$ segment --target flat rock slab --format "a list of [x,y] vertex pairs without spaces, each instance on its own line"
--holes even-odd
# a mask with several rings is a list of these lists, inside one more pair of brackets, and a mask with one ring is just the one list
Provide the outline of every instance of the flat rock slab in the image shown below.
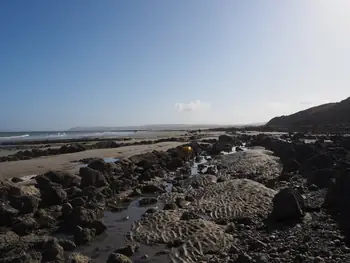
[[[272,199],[276,193],[274,190],[270,189],[259,183],[248,179],[235,179],[218,183],[213,183],[197,189],[192,189],[185,193],[172,193],[163,195],[161,199],[167,202],[173,202],[175,198],[184,197],[187,193],[194,197],[194,201],[190,202],[185,209],[165,210],[159,210],[145,216],[134,224],[131,233],[132,238],[139,242],[146,244],[154,244],[158,243],[165,244],[179,240],[181,241],[181,245],[171,249],[169,255],[173,262],[198,262],[204,259],[205,255],[226,251],[234,241],[233,236],[225,232],[225,227],[214,223],[214,220],[221,219],[229,219],[245,217],[266,216],[271,212],[272,206]],[[182,217],[184,212],[193,214],[198,216],[197,218],[184,220]]]
[[245,151],[221,156],[220,158],[214,161],[214,163],[219,163],[223,168],[219,170],[222,175],[230,175],[235,178],[246,178],[254,180],[263,183],[271,179],[278,177],[281,173],[283,168],[280,162],[278,157],[272,155],[272,152],[267,150],[261,149],[253,149]]

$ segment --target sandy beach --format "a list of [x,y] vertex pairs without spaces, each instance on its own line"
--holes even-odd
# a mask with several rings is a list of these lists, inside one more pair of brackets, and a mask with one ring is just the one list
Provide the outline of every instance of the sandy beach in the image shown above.
[[41,157],[34,159],[0,163],[0,179],[4,180],[13,177],[18,177],[32,175],[37,175],[52,170],[61,170],[73,172],[76,172],[78,166],[77,162],[82,159],[89,158],[106,158],[110,157],[115,158],[127,158],[134,155],[155,150],[164,151],[182,144],[177,142],[165,142],[161,143],[148,145],[143,145],[129,146],[112,149],[102,149],[90,150],[81,152],[51,156]]

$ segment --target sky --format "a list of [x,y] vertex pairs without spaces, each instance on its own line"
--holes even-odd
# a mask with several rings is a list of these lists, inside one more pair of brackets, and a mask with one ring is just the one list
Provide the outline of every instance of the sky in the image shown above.
[[0,130],[63,130],[77,126],[116,126],[154,124],[242,124],[268,121],[273,117],[298,111],[319,104],[341,100],[350,96],[350,0],[218,0],[147,0],[93,0],[2,0],[0,7]]

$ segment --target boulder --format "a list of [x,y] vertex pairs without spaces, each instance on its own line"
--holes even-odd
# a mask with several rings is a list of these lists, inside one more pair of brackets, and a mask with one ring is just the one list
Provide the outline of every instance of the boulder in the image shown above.
[[108,183],[104,175],[98,171],[92,169],[88,167],[82,167],[81,169],[80,167],[79,175],[82,179],[81,178],[81,183],[80,187],[83,188],[90,186],[93,186],[98,188],[101,187],[108,185]]
[[72,153],[84,151],[86,150],[86,147],[83,145],[79,143],[71,143],[73,144],[64,145],[59,149],[59,153],[64,154],[68,153]]
[[8,204],[6,203],[0,203],[0,226],[10,226],[15,218],[19,212],[14,208]]
[[272,216],[275,220],[280,221],[297,219],[304,216],[305,203],[303,197],[296,191],[290,188],[286,188],[281,190],[274,196],[273,200],[273,205]]
[[41,204],[42,206],[46,206],[59,205],[64,203],[67,197],[67,193],[63,190],[61,185],[55,183],[49,182],[45,182],[45,186],[40,188],[41,196],[42,197]]
[[11,231],[6,231],[8,232],[0,233],[0,254],[1,254],[6,251],[9,251],[17,247],[19,243],[20,239],[20,237],[15,233]]
[[162,193],[167,192],[164,189],[158,186],[151,184],[147,184],[149,185],[143,185],[141,189],[142,193],[147,193],[151,194],[158,193]]
[[305,164],[305,166],[303,170],[312,171],[314,171],[322,169],[330,169],[333,167],[334,163],[331,157],[326,154],[317,154],[310,158]]
[[21,213],[36,213],[37,209],[38,209],[40,200],[38,197],[31,195],[24,195],[22,196],[13,196],[10,200],[11,205]]
[[115,253],[122,254],[129,257],[133,256],[139,249],[139,246],[136,244],[130,244],[126,246],[118,249],[114,251]]
[[63,247],[64,250],[67,251],[72,251],[76,248],[76,244],[72,241],[68,239],[58,239],[58,244]]
[[93,210],[84,208],[85,207],[77,207],[73,209],[70,219],[69,218],[68,222],[71,227],[79,226],[86,227],[90,225],[95,221],[96,221],[97,217],[96,213]]
[[78,225],[74,231],[74,241],[77,246],[91,243],[92,239],[93,238],[95,234],[95,230],[94,230],[87,228],[83,228],[79,226]]
[[14,232],[19,235],[24,236],[22,235],[27,235],[31,233],[39,228],[39,226],[37,222],[33,217],[29,216],[25,217],[19,217],[13,220],[12,227],[13,232]]
[[103,233],[107,230],[107,225],[106,227],[105,223],[100,220],[97,220],[93,221],[93,222],[89,224],[89,228],[93,229],[94,230],[96,235],[99,235]]
[[62,246],[60,245],[59,244],[56,239],[53,239],[44,244],[43,247],[42,257],[44,262],[55,261],[64,261],[64,250]]
[[58,184],[61,184],[63,188],[67,188],[75,186],[79,186],[80,182],[80,177],[77,176],[66,172],[58,171],[50,171],[46,173],[43,176],[47,178],[51,181]]
[[90,258],[81,254],[82,253],[72,253],[68,258],[66,262],[67,263],[88,263],[92,262]]
[[131,259],[126,256],[122,254],[117,253],[113,253],[111,254],[110,254],[108,258],[107,263],[132,263]]
[[291,173],[297,172],[300,168],[300,164],[299,163],[296,159],[292,158],[288,158],[283,164],[283,169],[282,174]]
[[97,142],[95,145],[94,144],[92,148],[100,149],[111,148],[117,148],[121,146],[121,145],[117,143],[114,141],[99,141],[101,142]]
[[331,170],[333,169],[321,169],[310,173],[307,177],[307,181],[308,185],[315,185],[319,188],[328,188],[332,183],[336,176],[336,173],[338,172]]

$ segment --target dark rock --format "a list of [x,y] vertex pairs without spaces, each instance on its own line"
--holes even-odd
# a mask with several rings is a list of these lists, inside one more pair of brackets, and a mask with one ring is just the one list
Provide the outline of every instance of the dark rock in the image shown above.
[[139,200],[139,205],[142,206],[146,206],[151,205],[157,203],[158,199],[157,201],[157,198],[151,197],[144,197],[146,198],[141,198],[143,199]]
[[68,223],[73,227],[77,226],[81,226],[83,227],[88,226],[94,222],[97,218],[97,216],[94,211],[89,209],[85,209],[84,207],[78,207],[74,208],[70,219]]
[[186,220],[201,219],[199,218],[201,217],[196,214],[190,211],[187,211],[183,212],[183,213],[180,219],[181,220]]
[[94,148],[101,149],[112,148],[116,148],[120,147],[120,144],[119,144],[114,141],[99,141],[101,142],[97,142],[93,147]]
[[112,197],[113,195],[113,190],[109,187],[105,187],[101,190],[101,194],[102,194],[106,197]]
[[285,188],[280,191],[274,196],[273,201],[273,206],[272,217],[276,220],[283,220],[296,219],[302,217],[304,214],[303,210],[305,209],[305,205],[303,197],[296,191],[290,188]]
[[139,246],[136,244],[130,244],[126,246],[118,249],[114,251],[115,253],[122,254],[129,257],[133,256],[139,249]]
[[40,188],[41,195],[42,199],[41,201],[41,205],[46,206],[59,205],[65,202],[65,201],[67,197],[67,193],[63,190],[61,185],[55,183],[49,182],[42,188]]
[[36,213],[36,221],[38,224],[40,229],[41,228],[47,228],[52,229],[56,226],[57,222],[57,220],[52,216],[48,213],[46,212]]
[[81,197],[87,197],[88,200],[93,201],[104,202],[105,198],[103,194],[101,193],[100,193],[99,189],[93,186],[89,186],[85,188],[84,188],[81,194],[80,193]]
[[81,197],[77,197],[75,198],[70,200],[70,205],[71,203],[72,207],[76,208],[77,207],[82,206],[84,207],[86,203],[86,201]]
[[58,239],[58,244],[63,247],[64,250],[67,251],[73,251],[76,247],[75,243],[72,241],[68,239]]
[[244,253],[241,253],[243,254],[239,254],[237,259],[236,259],[235,263],[253,263],[253,261],[252,256],[251,258],[248,254]]
[[148,185],[144,185],[141,189],[142,193],[154,194],[157,193],[162,193],[167,192],[162,188],[161,187],[154,185],[150,184]]
[[0,234],[0,254],[4,252],[5,251],[9,251],[17,247],[19,243],[20,239],[20,237],[15,233],[11,231],[7,231],[9,232],[1,233]]
[[21,178],[15,177],[10,180],[14,183],[24,182],[23,181]]
[[18,214],[18,210],[15,209],[8,204],[4,203],[0,203],[0,226],[8,226],[12,224],[13,220],[17,215]]
[[88,167],[82,167],[81,169],[80,167],[79,175],[82,179],[81,180],[81,188],[84,188],[89,186],[93,186],[99,188],[99,187],[103,187],[108,185],[108,183],[106,179],[103,174],[99,172]]
[[180,239],[175,239],[173,240],[172,240],[166,243],[168,244],[166,244],[167,248],[169,248],[178,247],[182,245],[183,243],[184,245],[184,241]]
[[296,159],[289,158],[284,162],[283,167],[283,169],[282,174],[289,173],[297,172],[300,168],[300,164],[299,163]]
[[64,261],[64,251],[63,247],[58,244],[57,240],[54,239],[54,240],[48,242],[44,244],[43,249],[42,255],[42,259],[44,262],[55,261]]
[[142,196],[142,193],[140,189],[139,188],[135,188],[131,194],[128,196],[133,197],[137,197]]
[[107,225],[106,227],[105,223],[100,220],[95,220],[95,221],[89,224],[89,228],[94,229],[96,235],[99,235],[103,233],[107,230]]
[[313,172],[307,176],[307,183],[310,185],[315,185],[320,188],[328,188],[331,184],[333,180],[336,176],[336,172],[331,169],[322,169]]
[[68,193],[67,194],[69,199],[72,199],[76,197],[81,196],[81,192],[83,191],[79,188],[75,186],[71,187],[67,189],[64,190]]
[[71,143],[73,144],[63,145],[59,150],[59,152],[62,154],[68,153],[72,153],[84,151],[86,150],[86,147],[79,143]]
[[80,177],[66,172],[58,171],[50,171],[44,174],[44,176],[45,176],[53,182],[56,183],[61,184],[63,188],[67,188],[80,185]]
[[110,254],[108,258],[107,263],[132,263],[132,261],[126,256],[122,254],[117,253],[113,253],[111,254]]
[[17,234],[23,236],[23,235],[27,235],[39,228],[39,226],[36,220],[33,218],[29,216],[25,217],[19,217],[15,219],[14,220],[12,224],[12,230]]
[[32,195],[25,195],[21,196],[13,196],[10,200],[11,205],[21,213],[35,213],[37,210],[39,205],[40,199]]
[[69,203],[66,203],[62,205],[62,216],[65,218],[69,218],[71,215],[73,210],[73,206]]
[[74,238],[75,244],[79,246],[79,245],[90,244],[92,240],[92,239],[95,235],[95,230],[87,228],[83,228],[79,226],[78,225],[74,231]]
[[66,262],[67,263],[88,263],[92,262],[90,258],[79,253],[72,253],[68,258]]
[[166,203],[164,207],[164,210],[176,210],[178,208],[176,204],[174,203]]
[[308,170],[314,171],[324,169],[329,169],[333,167],[334,163],[331,157],[326,154],[319,154],[312,157],[307,161],[303,170],[305,170],[310,171]]
[[237,146],[235,149],[236,152],[244,151],[242,148]]
[[1,255],[0,263],[38,263],[42,262],[42,256],[40,252],[27,252],[18,248],[18,252],[17,250],[13,251],[8,251],[10,252]]

